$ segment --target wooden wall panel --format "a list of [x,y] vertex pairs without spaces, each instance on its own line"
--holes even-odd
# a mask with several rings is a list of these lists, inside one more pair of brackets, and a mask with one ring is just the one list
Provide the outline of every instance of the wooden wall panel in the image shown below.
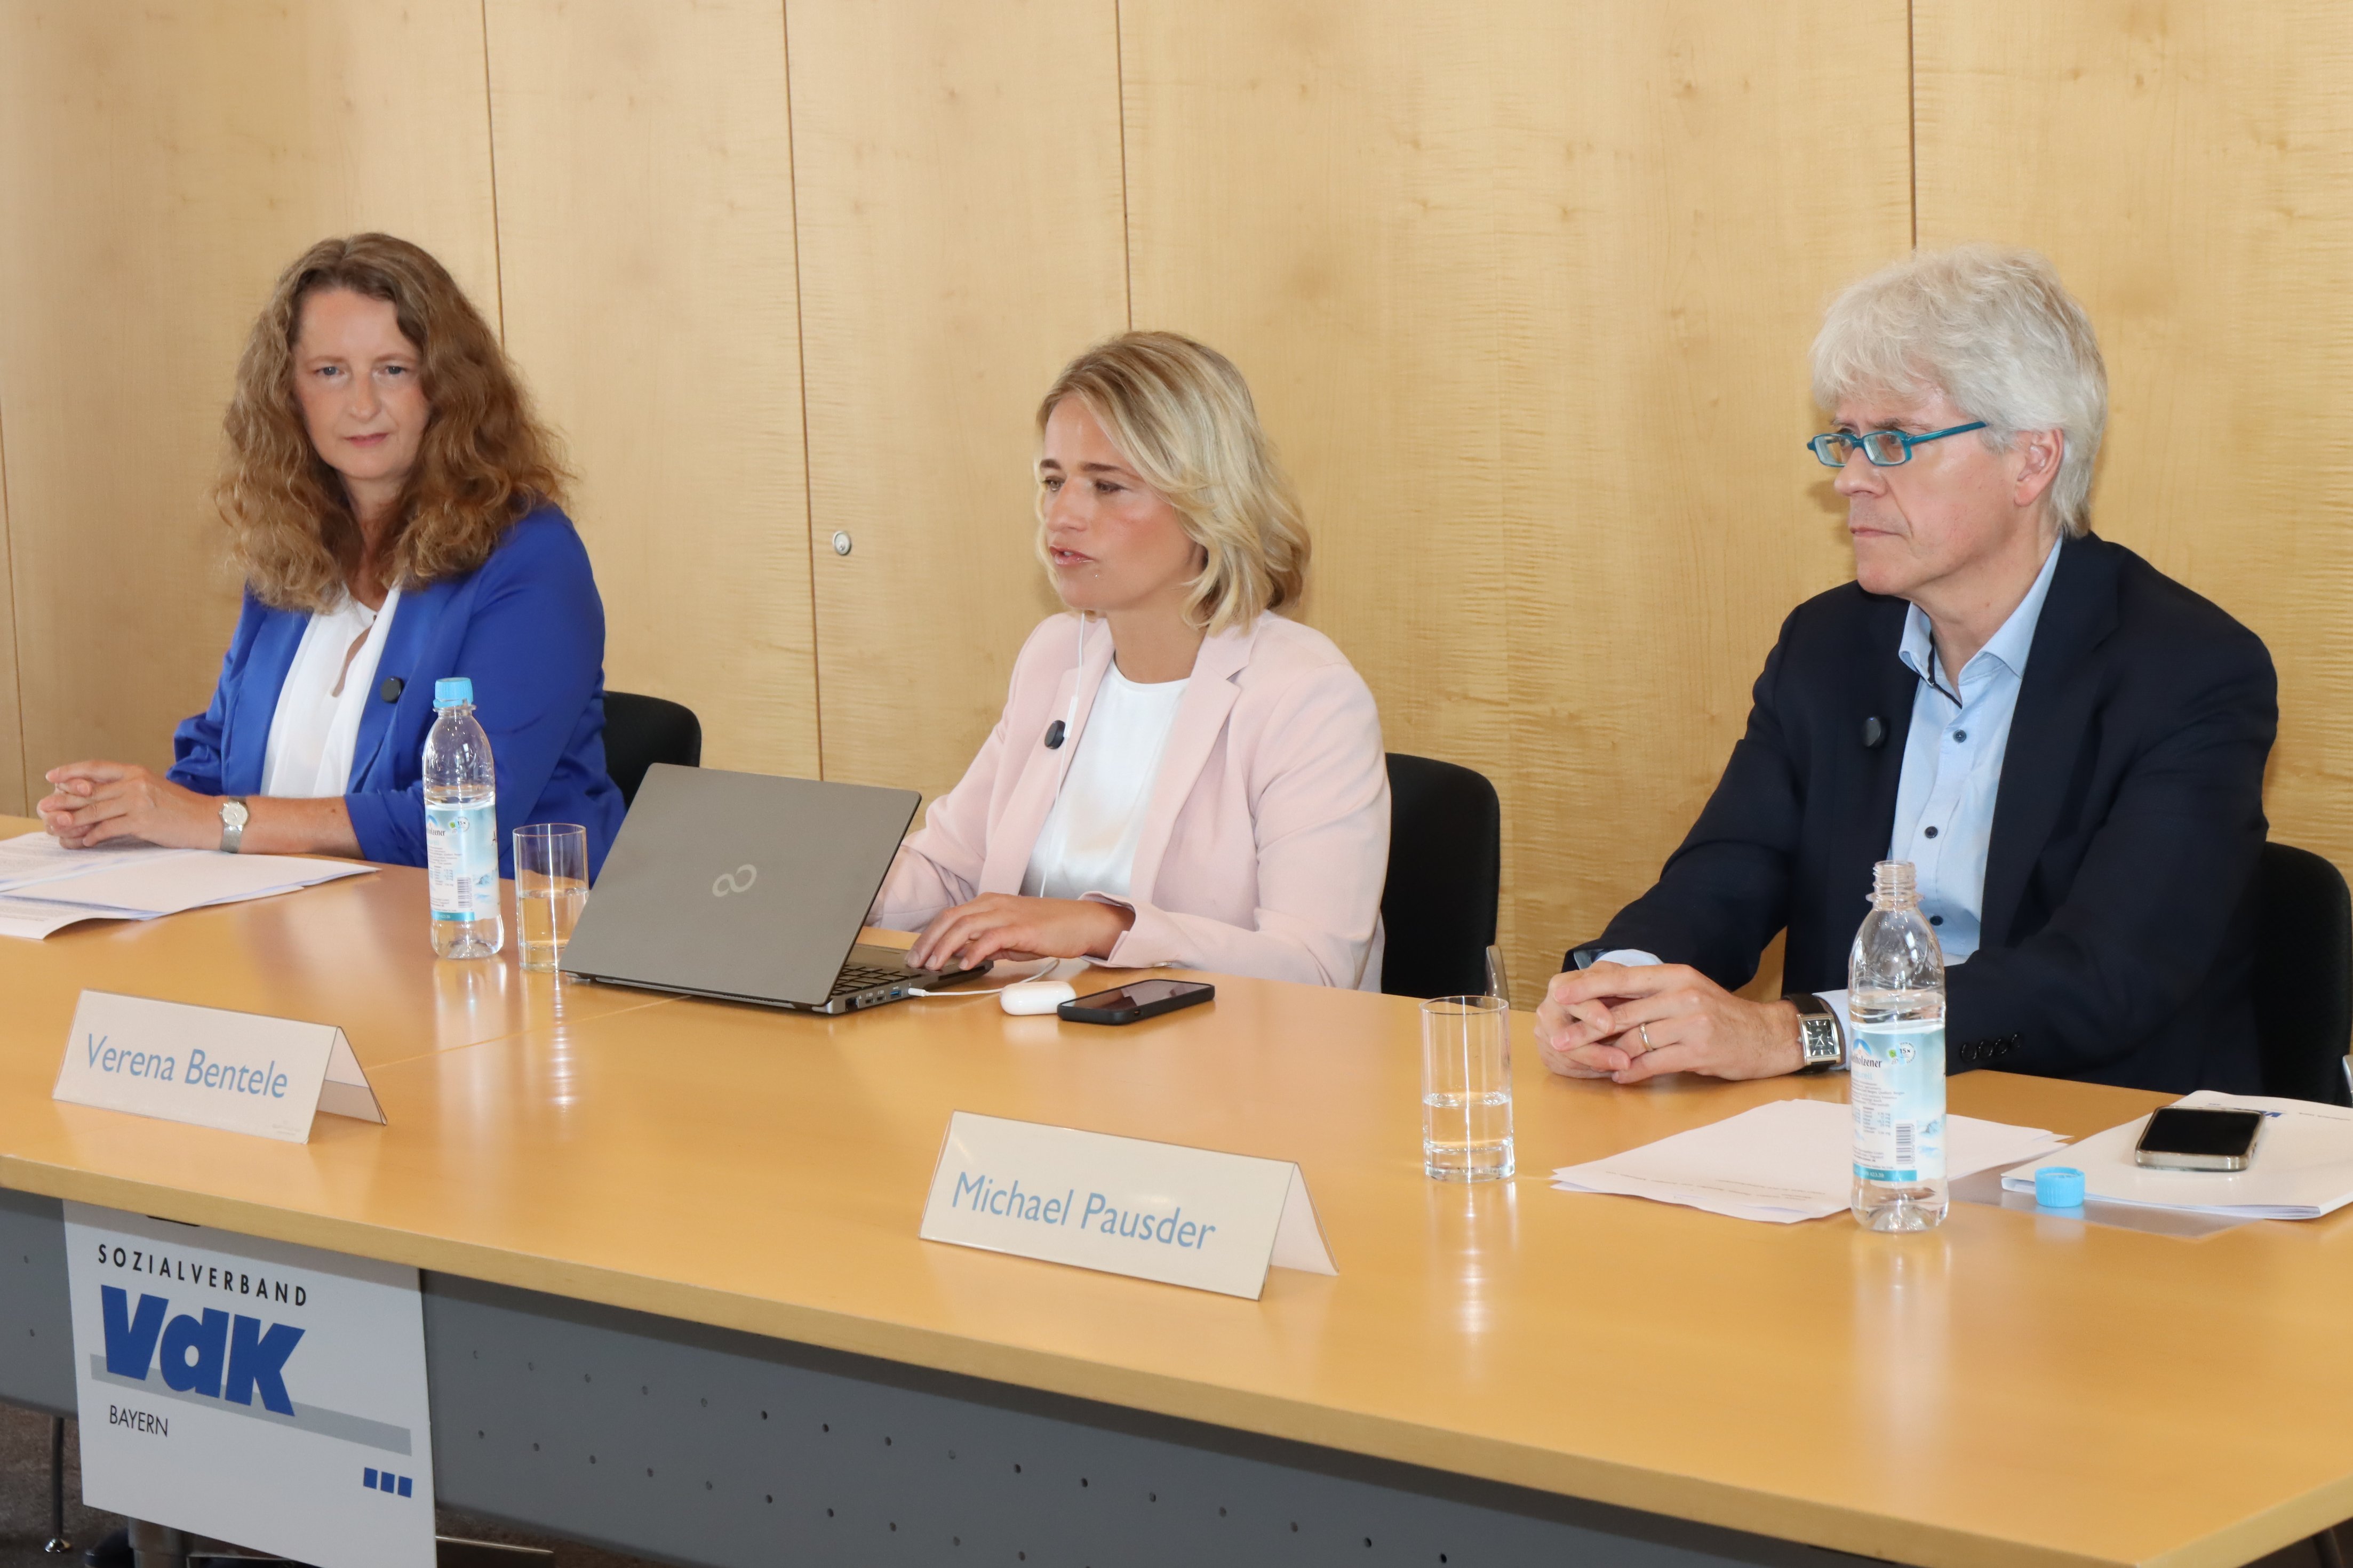
[[1129,0],[1123,5],[1135,320],[1196,332],[1237,357],[1303,488],[1318,548],[1308,618],[1335,636],[1375,688],[1391,749],[1437,754],[1488,773],[1505,802],[1505,936],[1522,998],[1654,874],[1713,785],[1746,715],[1747,690],[1787,610],[1852,572],[1839,510],[1800,443],[1816,426],[1802,361],[1824,298],[1842,279],[1900,254],[1909,242],[1907,163],[1902,136],[1857,136],[1856,125],[1902,126],[1905,111],[1904,16],[1820,3],[1778,8],[1771,28],[1727,28],[1720,6],[1508,4],[1436,15],[1406,0],[1259,5],[1247,0]]
[[607,685],[684,701],[702,719],[707,764],[811,776],[819,766],[783,16],[778,0],[670,0],[622,6],[563,0],[492,0],[487,10],[500,240],[509,346],[568,442],[578,478],[574,510],[591,549],[607,613]]
[[258,0],[159,0],[135,9],[21,0],[0,9],[0,431],[5,431],[26,773],[93,753],[161,765],[174,722],[204,705],[236,615],[237,587],[204,490],[217,464],[219,421],[243,340],[278,271],[319,237],[373,226],[402,234],[433,249],[480,302],[495,312],[497,296],[479,0],[417,0],[399,7],[336,0],[291,6]]
[[0,15],[0,511],[7,539],[0,635],[0,807],[44,766],[88,752],[161,762],[172,723],[203,700],[235,606],[220,535],[202,501],[237,347],[276,269],[320,234],[381,226],[426,242],[497,313],[547,411],[569,433],[611,620],[610,677],[697,706],[717,763],[944,788],[994,719],[1019,637],[1056,603],[1030,554],[1033,400],[1069,353],[1130,321],[1195,331],[1240,362],[1306,496],[1319,551],[1306,616],[1347,648],[1381,698],[1391,745],[1481,766],[1506,801],[1506,929],[1524,991],[1654,871],[1715,778],[1780,616],[1850,570],[1835,499],[1797,443],[1814,428],[1802,354],[1827,294],[1910,243],[1906,125],[1916,109],[1920,239],[2021,239],[2049,250],[2101,323],[2116,393],[2097,521],[2256,626],[2281,662],[2284,722],[2271,783],[2275,833],[2353,863],[2353,831],[2331,788],[2353,769],[2353,728],[2336,715],[2353,679],[2353,466],[2337,409],[2353,391],[2351,12],[2315,0],[2228,11],[2183,0],[1916,2],[1908,97],[1906,9],[1792,3],[1749,27],[1703,0],[1648,6],[1513,0],[1446,16],[1404,0],[720,0],[622,8],[572,0],[158,1],[138,10],[18,0]]
[[[825,771],[828,777],[942,790],[956,781],[1000,711],[1013,658],[1028,630],[1060,604],[1034,555],[1034,405],[1063,363],[1089,342],[1126,327],[1115,0],[1011,0],[978,6],[950,0],[791,0],[787,6]],[[852,542],[846,557],[830,548],[837,531]]]
[[2094,527],[2226,607],[2265,638],[2280,671],[2282,721],[2267,789],[2274,837],[2314,848],[2353,870],[2353,821],[2344,794],[2353,760],[2353,10],[2329,0],[2234,7],[2168,0],[2092,0],[2073,5],[1919,0],[1917,14],[1920,241],[1926,246],[1978,238],[2029,244],[2047,252],[2095,321],[2111,376],[2111,417],[2093,500]]

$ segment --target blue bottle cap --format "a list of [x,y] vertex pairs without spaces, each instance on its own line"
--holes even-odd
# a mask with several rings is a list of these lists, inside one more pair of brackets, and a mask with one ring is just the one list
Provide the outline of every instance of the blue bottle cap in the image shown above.
[[470,705],[474,700],[470,678],[454,677],[437,679],[435,686],[434,705],[436,711],[460,704]]
[[2080,1209],[2084,1202],[2085,1180],[2084,1172],[2078,1168],[2058,1166],[2042,1168],[2035,1173],[2035,1202],[2041,1208],[2063,1210]]

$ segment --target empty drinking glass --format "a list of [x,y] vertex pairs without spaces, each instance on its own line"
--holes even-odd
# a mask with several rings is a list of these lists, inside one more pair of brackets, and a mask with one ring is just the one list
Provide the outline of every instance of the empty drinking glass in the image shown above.
[[585,904],[588,889],[586,827],[569,824],[534,824],[517,828],[513,836],[514,878],[521,963],[525,971],[547,972],[556,970],[560,957]]
[[1507,1179],[1514,1174],[1507,1001],[1497,995],[1461,995],[1430,999],[1422,1005],[1424,1156],[1426,1175],[1437,1180],[1474,1181]]

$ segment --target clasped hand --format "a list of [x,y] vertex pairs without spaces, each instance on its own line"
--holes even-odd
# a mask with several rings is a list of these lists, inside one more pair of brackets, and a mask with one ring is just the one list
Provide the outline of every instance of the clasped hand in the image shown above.
[[51,769],[44,777],[54,788],[36,806],[46,829],[69,848],[87,847],[116,839],[134,839],[170,847],[217,848],[222,832],[216,799],[184,788],[142,766],[89,760]]
[[1115,942],[1134,922],[1132,909],[1094,900],[1033,898],[1002,894],[986,894],[934,917],[909,950],[910,962],[921,968],[945,969],[953,963],[969,968],[991,959],[1107,957]]
[[1788,1002],[1752,1003],[1725,991],[1695,970],[1684,965],[1627,965],[1605,962],[1554,976],[1536,1016],[1535,1033],[1541,1057],[1549,1070],[1569,1077],[1603,1078],[1629,1085],[1676,1071],[1725,1079],[1755,1079],[1796,1071],[1802,1064],[1796,1009]]

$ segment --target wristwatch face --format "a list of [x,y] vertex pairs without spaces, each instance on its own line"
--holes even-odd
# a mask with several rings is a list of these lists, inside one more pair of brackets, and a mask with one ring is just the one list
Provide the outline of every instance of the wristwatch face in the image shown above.
[[1837,1061],[1840,1054],[1835,1018],[1805,1015],[1800,1018],[1802,1052],[1805,1062],[1810,1065]]
[[241,800],[228,800],[222,805],[219,815],[225,828],[240,829],[248,823],[249,812],[246,803]]

